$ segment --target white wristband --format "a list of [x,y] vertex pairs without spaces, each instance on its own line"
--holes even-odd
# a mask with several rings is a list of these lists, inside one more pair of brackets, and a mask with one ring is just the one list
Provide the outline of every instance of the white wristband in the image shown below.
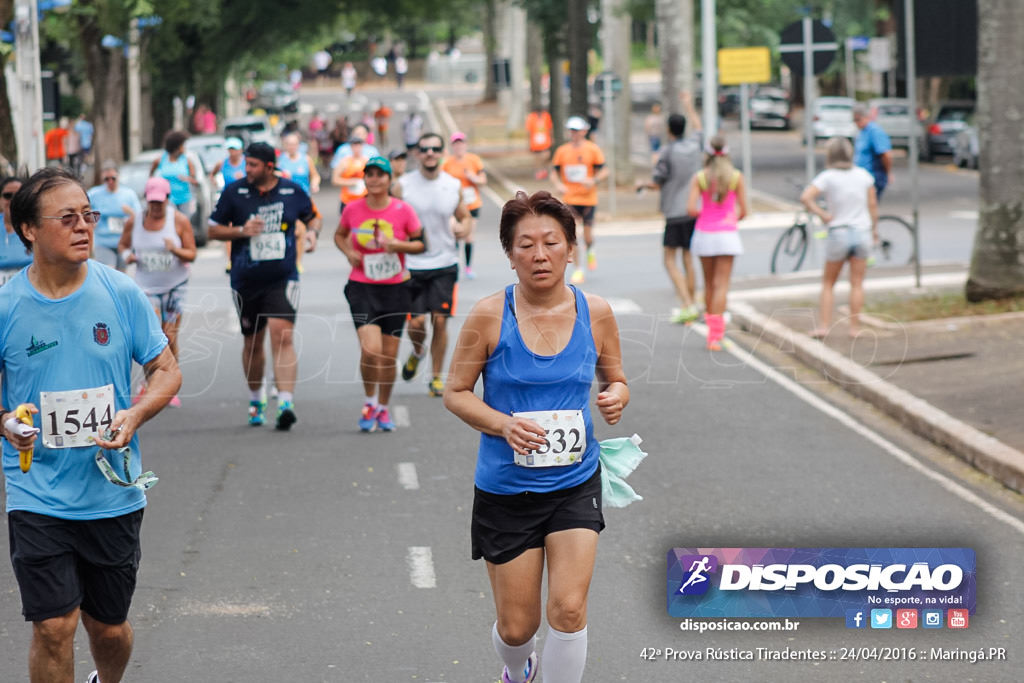
[[121,260],[127,263],[128,257],[132,255],[132,250],[128,249],[127,249],[121,252]]

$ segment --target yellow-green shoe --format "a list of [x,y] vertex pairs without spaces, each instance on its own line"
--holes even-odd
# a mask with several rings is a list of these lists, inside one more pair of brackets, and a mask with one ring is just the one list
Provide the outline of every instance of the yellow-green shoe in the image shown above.
[[442,380],[439,376],[435,376],[431,381],[429,385],[429,392],[432,397],[441,397],[444,392],[444,384]]

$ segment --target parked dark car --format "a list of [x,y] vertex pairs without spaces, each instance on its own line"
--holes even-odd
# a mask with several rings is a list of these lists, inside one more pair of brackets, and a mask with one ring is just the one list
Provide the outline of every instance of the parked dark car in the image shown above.
[[930,118],[925,128],[924,140],[920,150],[920,158],[924,160],[930,160],[936,155],[950,155],[954,153],[953,140],[958,133],[967,127],[969,118],[973,115],[976,104],[972,101],[949,101],[940,104],[936,107],[934,116]]

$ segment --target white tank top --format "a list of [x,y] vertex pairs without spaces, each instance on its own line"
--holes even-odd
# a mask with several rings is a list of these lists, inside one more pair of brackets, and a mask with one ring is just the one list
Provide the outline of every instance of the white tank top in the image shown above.
[[137,267],[135,277],[137,284],[148,294],[162,294],[187,281],[189,274],[189,265],[166,249],[165,239],[170,239],[177,248],[183,246],[175,228],[175,208],[171,205],[167,205],[166,216],[162,229],[156,231],[146,230],[143,226],[145,219],[145,213],[137,224],[133,226],[132,235],[133,251],[137,260]]

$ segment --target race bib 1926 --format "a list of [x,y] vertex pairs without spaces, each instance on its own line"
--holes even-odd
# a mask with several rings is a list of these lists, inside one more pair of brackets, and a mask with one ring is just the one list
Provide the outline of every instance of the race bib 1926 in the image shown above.
[[378,252],[376,253],[368,253],[363,255],[363,271],[370,280],[379,281],[387,280],[393,278],[402,272],[402,265],[400,260],[398,254],[385,252]]

